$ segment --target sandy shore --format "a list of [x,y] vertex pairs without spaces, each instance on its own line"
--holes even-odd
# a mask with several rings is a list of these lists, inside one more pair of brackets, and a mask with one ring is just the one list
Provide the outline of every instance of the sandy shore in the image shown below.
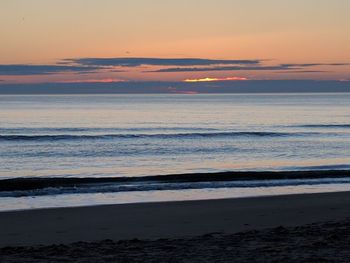
[[288,227],[298,226],[317,222],[338,221],[350,216],[350,192],[336,193],[312,194],[250,198],[214,200],[154,203],[97,206],[89,207],[32,210],[0,213],[0,247],[6,246],[64,244],[80,241],[96,241],[108,239],[118,240],[135,239],[180,238],[197,236],[215,232],[227,234],[231,234],[243,231],[256,230],[281,226]]
[[279,227],[270,229],[246,231],[234,234],[210,234],[188,238],[176,239],[141,240],[137,239],[118,241],[107,240],[96,242],[78,242],[67,245],[34,246],[22,247],[8,247],[0,248],[0,262],[20,262],[34,263],[49,262],[85,262],[187,262],[286,262],[316,262],[349,262],[350,254],[350,220],[342,220],[344,221],[311,224],[297,227]]

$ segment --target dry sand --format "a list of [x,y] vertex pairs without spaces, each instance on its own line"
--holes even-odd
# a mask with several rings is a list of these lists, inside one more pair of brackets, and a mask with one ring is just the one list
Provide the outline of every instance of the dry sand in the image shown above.
[[59,245],[24,247],[14,247],[0,248],[0,262],[26,262],[30,263],[51,262],[148,262],[276,262],[313,262],[317,263],[324,262],[349,262],[350,256],[350,220],[336,222],[312,224],[299,227],[279,227],[271,229],[249,231],[233,234],[209,234],[195,237],[178,239],[140,240],[136,239],[125,241],[117,241],[107,240],[96,242],[79,242],[68,245]]

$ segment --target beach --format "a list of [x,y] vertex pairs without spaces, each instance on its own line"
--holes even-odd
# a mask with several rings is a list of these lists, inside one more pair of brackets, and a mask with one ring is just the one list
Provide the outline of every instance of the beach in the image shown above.
[[[95,249],[103,248],[102,244],[113,242],[110,244],[129,244],[133,240],[147,247],[152,242],[169,242],[193,242],[193,238],[200,238],[194,243],[200,247],[206,238],[224,238],[230,236],[242,235],[243,240],[255,231],[261,235],[272,228],[282,229],[287,228],[294,233],[296,226],[298,234],[304,238],[308,238],[309,224],[319,223],[313,226],[323,230],[322,224],[333,222],[330,232],[338,231],[337,226],[343,226],[350,214],[350,192],[337,192],[339,193],[310,194],[214,200],[148,203],[94,206],[86,207],[45,209],[5,212],[0,212],[0,247],[10,247],[27,246],[21,253],[12,253],[13,257],[17,257],[24,253],[28,253],[30,247],[41,245],[65,244],[65,248],[78,245],[70,243],[80,242],[81,249],[88,250],[89,244],[83,242],[101,242],[95,244]],[[10,248],[3,248],[0,254],[9,260],[12,258],[6,254],[11,252]],[[50,251],[49,247],[41,247],[44,256],[46,251]],[[126,254],[131,258],[133,254],[130,251]],[[274,238],[269,231],[268,238]],[[302,225],[306,231],[300,230]],[[236,245],[231,249],[235,249]]]
[[190,262],[350,262],[350,34],[350,1],[339,0],[325,1],[194,1],[95,1],[38,1],[0,1],[1,32],[0,57],[0,263],[82,262]]

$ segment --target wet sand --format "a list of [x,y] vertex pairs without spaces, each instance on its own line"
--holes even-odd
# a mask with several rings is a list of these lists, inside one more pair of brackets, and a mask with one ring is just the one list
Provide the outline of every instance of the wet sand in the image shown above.
[[151,239],[166,238],[171,239],[198,236],[214,232],[218,233],[231,234],[244,231],[256,230],[281,226],[286,227],[299,226],[316,222],[338,221],[350,217],[350,192],[341,192],[339,193],[307,194],[235,199],[149,203],[67,208],[41,209],[0,213],[0,247],[9,246],[65,244],[81,241],[89,242],[110,239],[114,241],[132,239]]

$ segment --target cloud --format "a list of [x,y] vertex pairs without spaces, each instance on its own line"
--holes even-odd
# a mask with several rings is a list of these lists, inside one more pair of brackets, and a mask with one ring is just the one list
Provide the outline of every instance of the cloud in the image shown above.
[[0,64],[0,76],[17,76],[44,75],[68,73],[73,73],[77,75],[95,73],[100,73],[127,72],[131,70],[130,68],[137,68],[143,66],[158,67],[143,71],[144,73],[183,72],[228,71],[278,71],[287,73],[291,72],[300,73],[308,73],[319,71],[313,68],[319,66],[341,66],[350,65],[350,63],[314,63],[292,64],[287,64],[267,65],[262,63],[266,60],[252,59],[244,59],[240,60],[224,59],[188,58],[161,58],[129,57],[115,57],[113,58],[73,58],[61,60],[54,64]]
[[85,79],[67,80],[59,81],[56,83],[113,83],[124,82],[124,80],[118,79],[109,78],[106,78],[102,79]]
[[350,63],[305,63],[303,64],[281,64],[281,66],[292,67],[305,67],[322,66],[345,66],[350,65]]
[[[192,72],[213,71],[229,71],[250,70],[285,70],[290,68],[287,66],[277,65],[279,66],[224,66],[204,67],[177,67],[167,68],[150,71],[143,71],[146,72]],[[295,69],[300,69],[298,68],[292,68]]]
[[95,72],[101,69],[101,67],[93,66],[87,66],[65,65],[41,65],[21,64],[0,64],[0,75],[44,75],[51,74],[68,72],[83,73],[88,73]]
[[273,73],[277,73],[284,74],[288,73],[286,74],[293,73],[326,73],[331,71],[317,70],[297,70],[295,71],[291,70],[287,71],[289,70],[285,71],[277,71]]
[[[286,72],[298,70],[301,72],[303,71],[306,72],[305,68],[313,67],[318,66],[341,66],[350,65],[349,63],[307,63],[303,64],[282,64],[270,66],[261,65],[261,64],[250,66],[252,65],[236,65],[222,66],[200,67],[174,67],[166,68],[150,71],[143,71],[148,73],[155,72],[161,73],[170,72],[193,72],[214,71],[239,71],[243,70],[250,71],[267,71],[265,70],[274,71],[286,71]],[[315,72],[317,71],[312,71]]]
[[122,57],[118,58],[81,58],[65,59],[60,63],[75,63],[80,65],[91,66],[109,66],[132,67],[136,67],[144,65],[157,66],[196,66],[215,65],[219,64],[240,65],[254,65],[259,64],[262,60],[224,60],[226,59],[218,60],[214,59],[192,58],[153,58],[131,57]]

